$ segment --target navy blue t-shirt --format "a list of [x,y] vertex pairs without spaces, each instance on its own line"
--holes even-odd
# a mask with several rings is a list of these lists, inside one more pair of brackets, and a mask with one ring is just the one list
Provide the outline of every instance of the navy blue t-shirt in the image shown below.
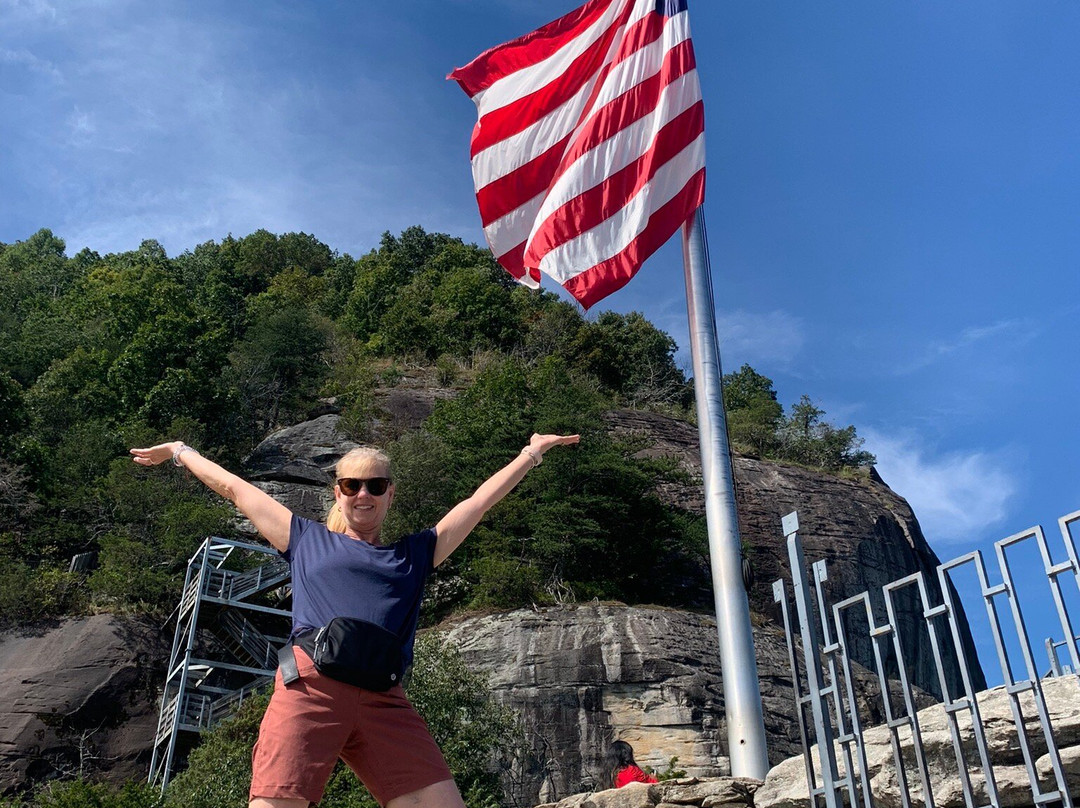
[[376,624],[402,637],[403,666],[411,664],[420,601],[427,576],[432,571],[436,534],[432,528],[407,536],[391,545],[379,546],[330,531],[323,524],[293,515],[288,548],[282,555],[291,565],[293,592],[293,637],[327,624],[335,617],[360,618]]

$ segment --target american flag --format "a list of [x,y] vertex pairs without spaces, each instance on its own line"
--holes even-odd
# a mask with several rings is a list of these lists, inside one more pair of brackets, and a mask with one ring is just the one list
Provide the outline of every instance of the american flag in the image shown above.
[[701,205],[704,195],[704,113],[688,21],[686,0],[591,0],[578,9],[529,34],[489,50],[450,74],[477,105],[479,118],[471,139],[472,170],[485,236],[498,262],[523,283],[538,287],[541,272],[556,280],[586,308],[625,285],[642,265]]

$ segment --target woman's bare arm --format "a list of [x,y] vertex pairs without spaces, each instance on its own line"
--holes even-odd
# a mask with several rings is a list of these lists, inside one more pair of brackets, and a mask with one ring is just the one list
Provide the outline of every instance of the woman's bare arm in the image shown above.
[[546,451],[556,445],[576,444],[579,440],[579,436],[540,435],[534,434],[526,448],[508,464],[483,483],[472,496],[457,505],[440,520],[436,527],[437,537],[434,560],[436,566],[442,563],[464,540],[480,521],[487,511],[502,499],[519,483],[533,466],[538,463]]
[[258,488],[177,441],[142,449],[130,449],[134,462],[146,466],[153,466],[173,459],[174,453],[183,446],[176,460],[210,488],[233,503],[242,514],[250,520],[262,536],[277,550],[283,552],[288,548],[292,513],[286,507]]

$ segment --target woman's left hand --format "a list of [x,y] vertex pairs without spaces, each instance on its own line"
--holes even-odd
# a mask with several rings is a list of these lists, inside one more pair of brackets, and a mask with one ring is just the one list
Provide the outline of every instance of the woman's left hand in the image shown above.
[[176,449],[183,444],[179,441],[175,441],[157,445],[149,448],[133,448],[129,450],[135,463],[146,466],[153,466],[172,459]]
[[536,452],[542,457],[547,450],[558,445],[566,445],[575,444],[580,441],[580,435],[576,434],[572,435],[547,435],[533,434],[530,439],[529,448]]

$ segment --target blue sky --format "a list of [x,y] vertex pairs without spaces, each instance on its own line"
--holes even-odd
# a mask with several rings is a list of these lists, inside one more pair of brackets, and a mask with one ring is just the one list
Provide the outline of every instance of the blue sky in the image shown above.
[[[763,0],[695,0],[690,11],[706,104],[709,177],[706,206],[724,367],[730,372],[746,362],[773,379],[785,406],[807,393],[837,422],[856,424],[886,481],[911,502],[932,544],[944,560],[1041,522],[1053,533],[1057,516],[1079,508],[1080,324],[1080,6],[1072,2],[780,3]],[[154,237],[173,255],[229,233],[306,231],[342,252],[359,255],[376,246],[380,234],[417,224],[482,243],[467,159],[474,107],[445,74],[487,48],[571,10],[576,0],[403,0],[399,2],[166,2],[123,0],[0,0],[0,242],[19,240],[46,226],[66,240],[71,255],[86,245],[100,252],[129,250]],[[680,342],[680,359],[689,367],[680,251],[674,243],[657,254],[631,284],[596,308],[643,312]]]

